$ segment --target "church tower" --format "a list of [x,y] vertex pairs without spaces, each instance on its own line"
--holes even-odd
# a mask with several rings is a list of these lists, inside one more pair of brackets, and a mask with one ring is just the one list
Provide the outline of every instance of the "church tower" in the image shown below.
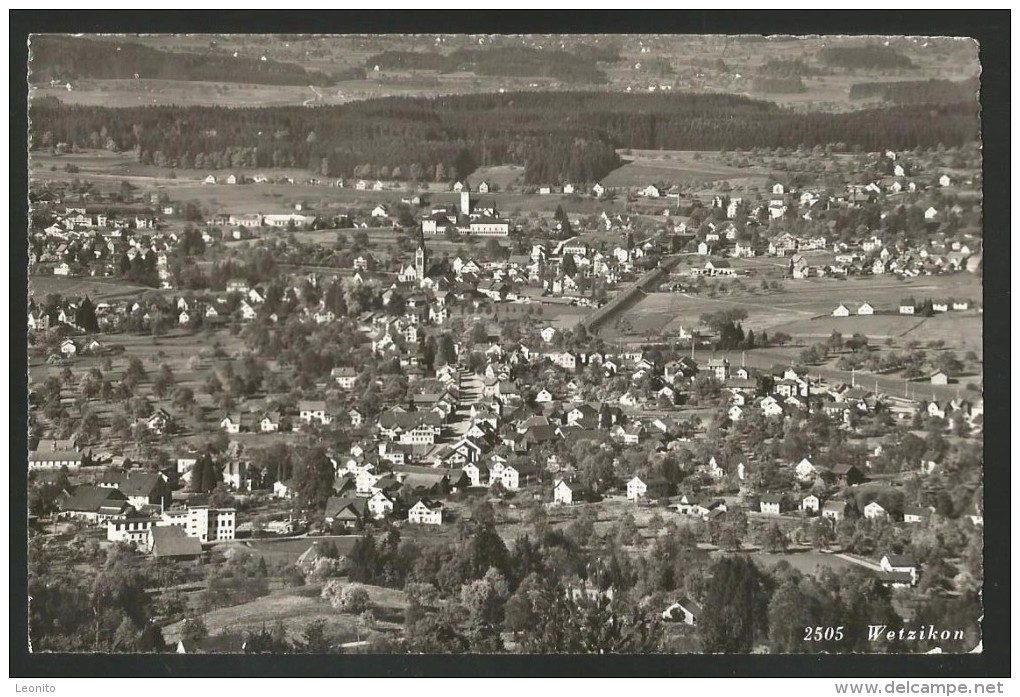
[[415,264],[416,276],[419,283],[425,278],[428,254],[425,246],[424,237],[420,235],[419,240],[419,244],[415,254]]
[[460,206],[460,211],[463,216],[469,216],[471,212],[470,193],[465,186],[465,189],[461,191],[460,196],[461,201]]

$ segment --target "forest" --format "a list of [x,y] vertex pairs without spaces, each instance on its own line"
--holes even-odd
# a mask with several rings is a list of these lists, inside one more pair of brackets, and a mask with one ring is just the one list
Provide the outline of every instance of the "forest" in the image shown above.
[[476,167],[523,162],[526,183],[596,182],[621,164],[614,149],[731,150],[828,145],[847,150],[912,149],[916,147],[958,146],[977,140],[978,122],[974,104],[910,105],[843,113],[793,113],[774,104],[737,95],[681,94],[622,94],[579,92],[490,94],[425,98],[385,98],[311,109],[300,107],[244,108],[152,106],[113,109],[104,107],[64,105],[54,98],[38,99],[31,107],[32,149],[112,148],[136,153],[140,162],[170,168],[201,169],[303,167],[325,176],[352,176],[445,182],[468,174]]
[[865,70],[872,69],[884,70],[907,69],[914,67],[910,58],[898,52],[891,47],[873,44],[865,46],[834,46],[823,48],[817,56],[825,64],[832,67],[852,70],[861,69]]
[[851,100],[865,99],[878,97],[888,102],[903,105],[926,104],[952,104],[977,100],[980,85],[977,79],[956,82],[947,80],[906,81],[857,83],[851,86],[849,96]]
[[412,70],[433,70],[441,72],[452,72],[465,71],[488,76],[535,77],[554,78],[573,84],[603,84],[608,81],[606,75],[593,64],[597,59],[614,59],[614,52],[588,50],[584,57],[563,51],[540,50],[522,47],[500,47],[487,49],[460,49],[448,55],[429,52],[389,51],[369,57],[364,64],[370,68],[377,66],[383,69]]
[[35,83],[81,79],[158,79],[192,81],[207,81],[281,85],[331,84],[336,78],[319,72],[309,71],[298,65],[251,57],[234,56],[225,52],[203,54],[163,51],[135,43],[92,40],[73,37],[44,35],[31,38],[31,80]]

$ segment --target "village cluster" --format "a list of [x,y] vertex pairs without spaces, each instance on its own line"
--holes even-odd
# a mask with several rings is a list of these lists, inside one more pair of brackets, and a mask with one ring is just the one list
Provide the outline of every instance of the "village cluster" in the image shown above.
[[[877,157],[890,174],[874,182],[849,184],[844,194],[774,183],[765,199],[717,194],[700,202],[674,188],[651,185],[616,191],[597,183],[584,192],[597,203],[626,196],[630,211],[515,219],[501,214],[488,184],[452,184],[444,195],[456,202],[431,204],[427,194],[400,189],[401,201],[335,217],[310,211],[197,215],[185,224],[183,204],[155,194],[132,215],[114,213],[118,206],[83,205],[50,188],[36,197],[36,212],[49,215],[32,229],[32,274],[94,279],[135,278],[155,291],[93,301],[83,293],[32,299],[29,309],[30,355],[51,372],[46,384],[33,384],[33,447],[28,459],[34,486],[55,486],[52,522],[70,521],[157,559],[200,560],[234,540],[302,534],[317,535],[352,535],[387,526],[438,533],[468,516],[471,498],[530,503],[561,511],[621,502],[706,526],[713,541],[730,519],[827,525],[829,543],[847,518],[919,527],[935,514],[935,505],[884,506],[876,497],[858,507],[863,486],[888,480],[871,466],[887,447],[899,448],[894,428],[941,419],[935,431],[981,435],[984,403],[977,391],[918,403],[856,379],[838,380],[793,361],[766,368],[693,352],[711,346],[717,331],[694,317],[671,329],[670,342],[642,347],[599,340],[597,332],[644,291],[697,292],[698,284],[755,274],[740,263],[760,257],[775,257],[779,277],[796,280],[888,274],[900,278],[978,270],[981,237],[959,229],[972,208],[938,203],[940,189],[977,190],[973,179],[958,184],[947,175],[914,177],[892,152]],[[802,455],[771,462],[752,448],[719,447],[718,434],[760,428],[777,440],[789,426],[817,418],[866,450],[867,459],[850,462],[822,447],[824,465]],[[174,390],[174,368],[150,376],[121,341],[130,336],[196,336],[187,371],[213,375],[203,384]],[[283,268],[267,262],[294,231],[338,228],[358,237],[330,269]],[[854,234],[791,233],[834,209],[859,209],[879,205],[884,213],[919,220],[920,241],[864,229]],[[330,483],[314,509],[302,508],[311,486],[292,469],[269,469],[252,454],[275,444],[325,444]],[[866,285],[830,312],[833,318],[970,311],[971,298],[904,298],[896,307],[868,301]],[[869,555],[838,554],[896,589],[916,587],[924,568],[908,555],[884,547]],[[83,414],[91,399],[125,408],[70,433],[56,426],[65,415],[60,391],[81,389]],[[283,336],[301,337],[305,349],[342,340],[350,351],[325,366],[288,354]],[[662,611],[663,619],[696,625],[702,605],[686,595]],[[400,250],[373,248],[368,220],[404,235]],[[912,461],[903,471],[927,476],[941,469],[945,448]],[[458,237],[487,240],[441,256],[429,248]],[[396,191],[385,182],[307,182],[377,192]],[[572,185],[536,188],[538,194],[577,196]],[[209,175],[205,184],[245,184],[243,177]],[[984,524],[977,500],[965,508],[972,525]],[[181,260],[207,249],[201,271]],[[951,376],[936,370],[929,383],[947,387]],[[230,353],[218,346],[221,339],[246,345]],[[678,463],[675,477],[664,474],[663,459]],[[244,362],[244,377],[223,365]],[[555,319],[571,307],[570,323]]]

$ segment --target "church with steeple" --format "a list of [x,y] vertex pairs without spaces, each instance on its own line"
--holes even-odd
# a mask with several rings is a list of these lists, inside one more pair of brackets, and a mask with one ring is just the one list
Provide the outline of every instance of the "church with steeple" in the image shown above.
[[415,253],[415,265],[416,277],[419,284],[424,280],[428,261],[428,252],[425,244],[424,235],[419,231],[418,246]]

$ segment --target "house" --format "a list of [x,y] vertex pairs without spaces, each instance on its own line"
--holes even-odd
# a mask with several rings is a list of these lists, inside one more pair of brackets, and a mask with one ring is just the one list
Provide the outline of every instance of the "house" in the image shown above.
[[561,479],[556,482],[553,489],[553,502],[557,504],[569,505],[583,501],[585,488],[582,484],[575,482],[570,482]]
[[765,514],[776,515],[781,515],[785,502],[783,494],[764,494],[760,500],[760,512]]
[[437,525],[442,525],[443,503],[426,498],[419,498],[416,502],[408,511],[408,522],[412,524]]
[[900,315],[915,315],[916,307],[915,299],[909,298],[900,301],[898,310]]
[[240,413],[233,413],[223,417],[219,423],[220,428],[229,434],[238,434],[241,430],[241,424],[242,418]]
[[662,618],[667,621],[682,622],[690,626],[697,626],[698,617],[702,615],[703,609],[701,605],[692,600],[689,597],[685,596],[678,601],[674,603],[662,613]]
[[668,483],[664,479],[658,478],[634,476],[626,485],[627,489],[626,496],[628,500],[635,501],[645,498],[657,498],[668,495]]
[[976,498],[963,510],[962,515],[970,520],[973,525],[979,526],[983,526],[983,503],[978,499]]
[[203,180],[203,184],[216,184],[217,182],[217,178],[213,175],[211,174],[206,176]]
[[310,424],[315,421],[322,425],[328,425],[332,423],[333,419],[332,415],[327,412],[325,400],[301,400],[298,405],[299,411],[299,418],[305,423]]
[[806,458],[803,458],[795,467],[795,472],[799,480],[807,480],[813,478],[817,471],[815,466]]
[[662,195],[660,190],[656,186],[652,185],[648,185],[648,186],[640,190],[639,194],[644,197],[649,198],[658,198]]
[[181,560],[198,559],[203,553],[201,539],[188,535],[186,529],[173,525],[162,526],[158,525],[150,528],[149,543],[149,551],[154,558],[171,558]]
[[274,433],[279,431],[281,419],[279,412],[271,412],[264,415],[259,424],[259,430],[263,433]]
[[883,518],[888,517],[888,513],[885,508],[880,505],[877,501],[873,501],[864,507],[863,512],[865,518],[872,519]]
[[845,517],[847,503],[844,501],[827,501],[822,505],[821,512],[822,517],[837,522]]
[[863,473],[856,465],[848,464],[838,464],[831,469],[832,473],[842,485],[850,486],[854,486],[865,481],[865,477]]
[[599,183],[593,185],[591,190],[593,195],[600,198],[605,194],[606,190],[604,186]]
[[133,545],[139,549],[147,548],[150,529],[155,522],[155,518],[130,514],[122,517],[107,519],[107,540],[113,542],[126,542]]
[[930,380],[931,385],[947,385],[949,382],[949,376],[943,371],[939,370],[931,375]]
[[850,310],[845,305],[841,303],[831,313],[833,317],[848,317],[850,314]]
[[151,433],[162,434],[169,432],[172,428],[173,424],[173,417],[164,408],[157,408],[144,422],[146,427]]
[[952,185],[952,180],[948,175],[944,174],[938,180],[940,187],[948,187]]
[[815,495],[809,494],[801,499],[801,511],[817,514],[820,508],[820,499]]
[[883,572],[887,574],[903,574],[909,578],[909,585],[913,585],[917,583],[918,577],[918,572],[917,565],[909,557],[899,554],[885,554],[880,561],[880,566]]
[[345,496],[343,497],[336,496],[328,498],[324,511],[324,521],[331,525],[335,524],[344,527],[353,528],[365,519],[368,510],[366,498]]
[[856,314],[860,316],[867,316],[874,315],[875,311],[873,306],[869,302],[864,302],[857,308]]
[[381,519],[393,512],[394,506],[394,501],[392,497],[383,490],[376,490],[368,500],[367,507],[373,518],[377,519]]
[[725,381],[729,379],[730,364],[728,360],[724,358],[718,358],[714,359],[711,359],[707,362],[706,369],[714,374],[715,378],[721,381]]
[[904,508],[904,523],[920,523],[925,522],[930,519],[932,513],[931,509],[914,506],[908,506]]
[[463,465],[462,470],[467,477],[472,487],[480,487],[488,485],[489,477],[489,470],[486,465],[473,462],[468,462]]
[[347,390],[352,389],[355,385],[358,374],[354,367],[345,366],[333,368],[331,372],[331,376],[340,388]]
[[130,508],[127,498],[123,493],[113,488],[102,487],[86,484],[82,484],[75,488],[73,492],[59,503],[59,510],[58,517],[65,518],[77,518],[92,523],[101,523],[111,518],[123,516]]
[[297,495],[294,486],[294,480],[289,479],[284,481],[276,481],[273,485],[273,493],[274,497],[284,499],[290,499]]

